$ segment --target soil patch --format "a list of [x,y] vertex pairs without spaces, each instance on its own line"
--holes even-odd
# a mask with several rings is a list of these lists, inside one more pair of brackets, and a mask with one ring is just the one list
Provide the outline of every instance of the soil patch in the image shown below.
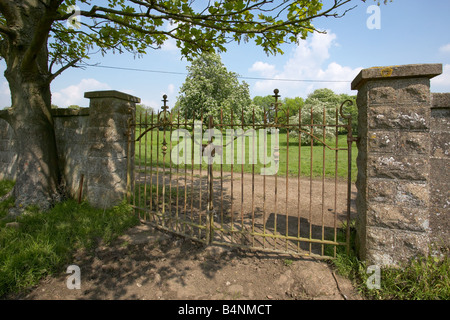
[[184,299],[193,300],[216,300],[229,299],[248,300],[299,299],[331,299],[335,300],[354,299],[361,299],[349,280],[334,273],[329,264],[325,261],[312,258],[302,258],[285,255],[245,251],[218,246],[205,247],[193,241],[163,233],[146,224],[142,224],[133,228],[109,246],[99,246],[93,253],[77,252],[72,264],[80,266],[81,276],[81,289],[68,289],[66,283],[69,275],[64,273],[56,277],[49,277],[27,293],[15,298],[28,300],[45,299],[86,299],[117,300],[121,299],[172,300]]

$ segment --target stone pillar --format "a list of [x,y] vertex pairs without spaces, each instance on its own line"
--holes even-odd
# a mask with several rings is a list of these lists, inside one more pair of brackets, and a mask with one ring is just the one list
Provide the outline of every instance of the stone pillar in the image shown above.
[[87,131],[88,155],[85,165],[87,176],[86,186],[87,188],[86,193],[88,202],[95,207],[106,208],[116,205],[126,198],[127,191],[127,161],[130,156],[134,162],[134,144],[131,145],[131,154],[128,154],[128,132],[131,132],[134,141],[134,130],[129,130],[129,125],[135,114],[135,104],[140,102],[139,98],[117,91],[95,91],[93,92],[86,92],[84,96],[90,99],[90,105],[88,127]]
[[430,178],[430,217],[431,239],[433,243],[433,254],[439,254],[442,248],[450,248],[450,93],[434,93],[433,96],[431,114],[431,143],[430,166],[431,171]]
[[358,122],[358,133],[359,137],[357,165],[358,169],[357,186],[358,190],[357,203],[357,246],[360,258],[371,264],[382,266],[395,266],[418,255],[428,254],[429,236],[429,221],[430,135],[431,107],[430,78],[442,73],[442,64],[420,64],[363,69],[351,84],[352,90],[358,90],[357,101],[359,113]]

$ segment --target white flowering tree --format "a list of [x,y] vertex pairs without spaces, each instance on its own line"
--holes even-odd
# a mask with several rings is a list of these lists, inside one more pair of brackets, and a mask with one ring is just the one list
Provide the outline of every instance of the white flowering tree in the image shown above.
[[[331,89],[318,89],[309,95],[299,113],[289,119],[290,124],[298,124],[300,120],[302,128],[301,139],[301,143],[305,145],[309,145],[312,137],[314,145],[320,144],[327,139],[335,138],[336,134],[336,129],[335,125],[347,124],[343,120],[339,111],[341,104],[346,100],[355,100],[355,97],[344,94],[335,94]],[[347,115],[352,115],[352,123],[357,125],[357,115],[356,102],[351,106],[344,105],[343,113]],[[292,137],[299,138],[298,127],[292,130]],[[342,128],[338,128],[338,135],[346,131]],[[323,123],[326,126],[322,128]]]
[[208,117],[212,115],[214,124],[221,122],[221,116],[223,124],[231,124],[231,116],[233,113],[233,124],[241,124],[243,119],[245,124],[253,124],[253,111],[255,115],[255,123],[262,122],[262,109],[258,106],[252,103],[249,92],[249,85],[245,82],[239,83],[238,74],[228,71],[222,62],[219,55],[211,53],[206,53],[196,58],[188,68],[188,74],[185,81],[180,89],[180,94],[177,100],[176,107],[177,114],[179,110],[180,117],[185,117],[188,119],[200,120],[203,115],[204,123]]

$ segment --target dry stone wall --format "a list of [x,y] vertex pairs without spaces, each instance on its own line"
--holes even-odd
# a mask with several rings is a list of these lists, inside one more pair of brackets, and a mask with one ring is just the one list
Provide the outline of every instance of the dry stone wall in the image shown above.
[[[85,92],[85,97],[91,100],[89,108],[73,109],[58,109],[52,110],[54,119],[60,169],[67,192],[74,198],[78,197],[80,186],[84,196],[92,206],[104,208],[114,206],[124,199],[127,193],[127,172],[128,156],[134,164],[134,144],[127,145],[128,138],[134,139],[134,132],[129,126],[135,114],[135,104],[140,102],[140,98],[116,91]],[[18,169],[16,163],[17,155],[14,149],[15,139],[13,129],[4,121],[0,119],[0,179],[9,179],[14,180]]]

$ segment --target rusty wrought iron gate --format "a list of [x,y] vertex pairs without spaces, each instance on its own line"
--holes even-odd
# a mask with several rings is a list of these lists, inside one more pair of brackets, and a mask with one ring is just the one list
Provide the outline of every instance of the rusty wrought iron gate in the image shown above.
[[134,159],[129,161],[129,200],[140,218],[158,228],[208,244],[220,244],[260,250],[304,255],[325,256],[336,256],[336,246],[349,246],[352,184],[352,142],[356,140],[352,135],[352,119],[343,113],[343,106],[352,103],[349,99],[333,110],[322,110],[319,117],[316,110],[300,110],[296,115],[289,115],[289,110],[283,108],[279,100],[278,90],[274,90],[274,99],[271,110],[262,110],[259,116],[255,110],[237,115],[232,112],[226,115],[221,111],[219,115],[185,114],[169,111],[167,96],[163,97],[162,110],[157,113],[138,115],[135,123],[130,124],[129,149],[134,143],[135,153]]

